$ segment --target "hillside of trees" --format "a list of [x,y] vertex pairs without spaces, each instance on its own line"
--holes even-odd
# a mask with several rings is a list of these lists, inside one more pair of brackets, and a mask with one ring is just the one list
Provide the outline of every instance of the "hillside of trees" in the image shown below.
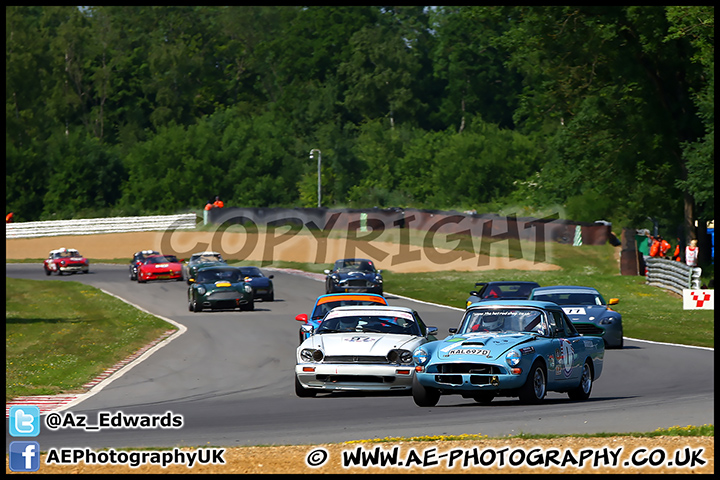
[[551,212],[579,221],[607,220],[619,227],[650,227],[653,219],[674,236],[679,226],[692,238],[694,222],[714,219],[714,6],[504,7],[388,7],[366,6],[332,7],[142,7],[7,6],[6,11],[6,211],[15,213],[15,221],[172,213],[199,209],[218,194],[228,207],[317,207],[317,159],[309,156],[311,149],[321,149],[323,207],[405,207],[535,215]]

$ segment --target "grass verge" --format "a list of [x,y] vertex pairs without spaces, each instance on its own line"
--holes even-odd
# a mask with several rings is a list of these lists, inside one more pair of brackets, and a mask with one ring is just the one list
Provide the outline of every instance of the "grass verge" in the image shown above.
[[82,386],[102,372],[175,327],[156,317],[141,311],[93,287],[76,282],[53,282],[10,278],[6,277],[6,400],[24,395],[49,395],[82,391]]
[[499,438],[538,439],[567,438],[567,437],[580,438],[602,438],[627,436],[645,438],[651,438],[665,436],[702,436],[714,437],[714,425],[704,424],[706,425],[696,426],[689,425],[684,427],[676,426],[668,428],[659,428],[653,431],[649,432],[606,433],[606,432],[590,434],[523,434],[511,435],[504,437],[490,437],[486,435],[470,435],[466,434],[458,435],[443,435],[408,437],[390,437],[362,440],[343,442],[347,444],[364,443],[388,443],[433,441],[431,442],[448,441],[485,440]]

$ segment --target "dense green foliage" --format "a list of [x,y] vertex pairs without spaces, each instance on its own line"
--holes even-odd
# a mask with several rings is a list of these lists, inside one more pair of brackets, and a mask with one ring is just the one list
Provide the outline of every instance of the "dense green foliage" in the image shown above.
[[511,206],[528,214],[551,209],[577,221],[609,220],[620,226],[646,227],[650,216],[672,231],[684,222],[688,236],[695,219],[714,219],[714,8],[709,6],[507,7],[388,7],[366,6],[336,7],[143,7],[7,6],[6,11],[6,207],[20,221],[88,216],[168,213],[199,208],[217,194],[231,207],[311,207],[317,204],[317,160],[308,158],[311,148],[322,150],[323,207],[391,206],[495,212]]

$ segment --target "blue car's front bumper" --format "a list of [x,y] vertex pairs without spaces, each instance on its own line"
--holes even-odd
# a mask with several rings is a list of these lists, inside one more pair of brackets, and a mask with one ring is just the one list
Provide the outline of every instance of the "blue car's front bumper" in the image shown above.
[[504,390],[511,390],[519,388],[525,383],[527,376],[526,370],[519,374],[512,374],[505,367],[495,366],[492,371],[474,372],[471,367],[467,372],[455,371],[439,372],[437,366],[430,364],[422,372],[416,371],[416,378],[421,385],[447,391],[469,392],[486,391],[490,392]]

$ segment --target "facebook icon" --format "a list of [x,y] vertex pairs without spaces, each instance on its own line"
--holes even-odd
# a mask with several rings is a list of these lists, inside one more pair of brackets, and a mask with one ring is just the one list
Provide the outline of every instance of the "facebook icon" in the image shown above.
[[10,443],[9,450],[9,467],[11,471],[18,472],[31,472],[39,470],[40,458],[40,448],[38,443],[33,441],[16,441]]

